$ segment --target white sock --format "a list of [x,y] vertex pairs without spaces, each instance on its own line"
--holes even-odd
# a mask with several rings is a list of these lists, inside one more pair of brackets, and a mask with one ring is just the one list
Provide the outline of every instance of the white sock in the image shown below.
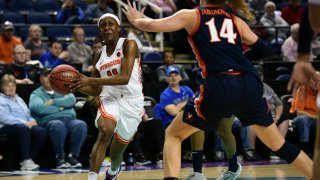
[[95,172],[90,171],[88,175],[88,180],[98,180],[98,174]]
[[108,170],[108,174],[112,176],[116,174],[119,170],[120,166],[116,171],[114,171],[111,169],[111,165],[110,168]]

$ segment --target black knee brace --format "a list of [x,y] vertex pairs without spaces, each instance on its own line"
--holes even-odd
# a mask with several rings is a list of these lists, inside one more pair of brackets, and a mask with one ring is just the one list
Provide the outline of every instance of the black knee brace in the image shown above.
[[299,154],[301,150],[299,148],[292,144],[286,141],[285,142],[281,148],[276,151],[274,151],[274,155],[275,154],[281,158],[285,160],[290,164],[291,163],[296,159]]

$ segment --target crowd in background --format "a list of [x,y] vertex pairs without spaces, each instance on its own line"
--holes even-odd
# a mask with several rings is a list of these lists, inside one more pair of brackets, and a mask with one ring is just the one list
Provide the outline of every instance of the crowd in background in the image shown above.
[[[52,17],[52,24],[68,24],[72,30],[71,39],[62,39],[49,38],[44,35],[44,30],[41,24],[29,24],[28,34],[23,36],[17,32],[17,27],[14,22],[1,18],[2,23],[0,41],[0,66],[5,67],[0,69],[1,86],[0,103],[0,134],[8,134],[14,139],[18,137],[19,141],[21,162],[21,170],[33,170],[39,168],[34,159],[47,137],[50,138],[55,155],[57,168],[83,167],[78,158],[87,134],[97,135],[97,131],[93,125],[98,105],[96,97],[88,97],[82,111],[91,112],[91,116],[83,112],[78,115],[74,108],[76,101],[75,95],[62,96],[48,87],[48,78],[49,70],[61,64],[68,64],[73,66],[81,72],[90,74],[93,70],[92,64],[94,53],[103,46],[103,44],[87,38],[83,24],[96,24],[99,17],[105,13],[115,13],[119,11],[115,2],[108,0],[97,0],[92,3],[86,3],[80,0],[65,0],[57,2],[61,8]],[[297,45],[300,19],[305,1],[299,0],[248,0],[248,4],[251,8],[254,15],[254,20],[246,19],[259,37],[265,41],[274,51],[270,58],[277,61],[294,62],[297,58]],[[317,110],[315,102],[318,87],[316,83],[311,87],[299,87],[307,89],[308,94],[302,94],[295,99],[281,97],[269,86],[265,84],[265,96],[271,106],[274,120],[283,136],[286,137],[289,129],[294,128],[298,133],[299,139],[297,143],[308,155],[312,156],[312,145],[311,138],[315,128]],[[164,134],[164,130],[171,121],[174,114],[170,109],[180,110],[186,99],[193,97],[192,87],[182,86],[189,95],[175,98],[179,100],[168,103],[164,100],[165,92],[173,94],[168,88],[152,98],[159,100],[158,109],[153,109],[157,102],[153,102],[151,110],[146,113],[132,144],[132,148],[128,148],[128,154],[132,153],[137,163],[144,165],[158,162],[161,158]],[[195,71],[185,64],[176,64],[175,52],[190,54],[190,47],[182,40],[181,35],[165,34],[166,50],[162,52],[155,42],[157,34],[143,32],[130,26],[123,34],[136,41],[141,54],[152,53],[157,53],[161,55],[161,63],[154,68],[155,74],[153,80],[169,86],[173,83],[180,83],[192,84]],[[236,121],[234,133],[239,133],[242,146],[242,150],[245,160],[260,160],[259,152],[255,150],[255,135]],[[163,10],[164,16],[168,16],[180,9],[198,7],[198,1],[192,0],[149,0]],[[212,150],[212,155],[214,160],[220,161],[225,159],[222,144],[213,132],[207,132],[206,138],[214,143]],[[27,102],[19,96],[15,88],[21,84],[40,85],[30,95],[32,100]],[[310,55],[310,61],[317,61],[320,57],[320,42],[315,34]],[[157,140],[156,147],[142,146],[140,141],[150,142],[150,138],[142,139],[152,135],[157,135],[151,138]],[[63,147],[67,134],[70,134],[70,152],[65,154]],[[148,6],[145,14],[152,17],[158,17],[158,10]],[[252,61],[262,61],[250,56],[250,48],[243,46],[244,51]],[[264,72],[261,66],[256,67],[263,81]],[[145,63],[143,76],[148,76],[148,64]],[[6,118],[1,114],[11,114],[17,116]],[[8,8],[11,2],[3,0]],[[28,2],[35,4],[37,0]],[[175,73],[171,72],[172,67]],[[241,17],[241,13],[237,14]],[[12,132],[20,132],[16,134]]]

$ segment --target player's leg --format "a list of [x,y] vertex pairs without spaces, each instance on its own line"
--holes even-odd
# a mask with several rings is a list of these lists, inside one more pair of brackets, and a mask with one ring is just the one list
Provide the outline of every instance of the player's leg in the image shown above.
[[249,127],[254,131],[261,141],[271,149],[278,156],[285,160],[304,175],[308,178],[312,178],[312,167],[313,163],[311,159],[302,151],[295,146],[287,142],[285,142],[285,140],[282,136],[278,130],[276,125],[274,123],[266,127],[257,125],[253,125]]
[[193,173],[189,175],[186,179],[187,180],[205,180],[206,178],[202,172],[203,153],[203,147],[204,143],[205,135],[204,131],[198,131],[191,135],[191,143],[192,157],[193,169]]
[[234,116],[233,116],[229,118],[225,118],[221,120],[218,130],[218,133],[223,143],[227,157],[229,168],[228,170],[234,173],[237,172],[238,168],[236,149],[236,142],[234,136],[232,132],[232,127],[234,120]]
[[101,115],[97,121],[98,125],[98,130],[99,132],[98,137],[94,145],[91,153],[90,164],[90,171],[93,172],[99,173],[99,170],[102,163],[105,157],[106,151],[107,148],[111,141],[111,139],[114,133],[115,124],[112,119],[108,119],[102,116]]
[[183,122],[182,119],[183,115],[183,111],[182,111],[177,114],[175,118],[166,130],[165,136],[164,151],[164,175],[165,179],[168,178],[178,178],[179,176],[180,169],[181,163],[181,144],[183,140],[184,140],[192,134],[198,131],[199,131],[199,129],[192,126]]
[[205,138],[205,134],[204,131],[198,131],[191,135],[191,146],[192,154],[193,166],[194,172],[202,173],[202,167],[203,151],[203,147]]
[[121,138],[116,132],[111,143],[110,154],[111,162],[111,166],[108,170],[107,174],[111,176],[115,176],[116,175],[120,172],[121,164],[123,160],[123,154],[128,145],[129,142],[128,142],[121,140]]
[[285,138],[287,134],[289,126],[289,120],[285,120],[283,121],[279,124],[278,125],[278,129],[281,135]]

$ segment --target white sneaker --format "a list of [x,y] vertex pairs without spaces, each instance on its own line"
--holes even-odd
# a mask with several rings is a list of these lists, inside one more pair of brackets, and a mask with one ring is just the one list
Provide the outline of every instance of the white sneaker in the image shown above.
[[29,159],[25,160],[20,163],[21,167],[21,171],[22,170],[30,171],[35,170],[39,168],[39,165],[34,163],[32,159]]
[[215,180],[234,180],[241,174],[242,170],[242,167],[239,163],[238,165],[238,169],[235,173],[230,171],[224,171],[222,175]]
[[195,172],[192,173],[192,174],[188,176],[185,180],[207,180],[207,179],[204,175],[203,173]]

